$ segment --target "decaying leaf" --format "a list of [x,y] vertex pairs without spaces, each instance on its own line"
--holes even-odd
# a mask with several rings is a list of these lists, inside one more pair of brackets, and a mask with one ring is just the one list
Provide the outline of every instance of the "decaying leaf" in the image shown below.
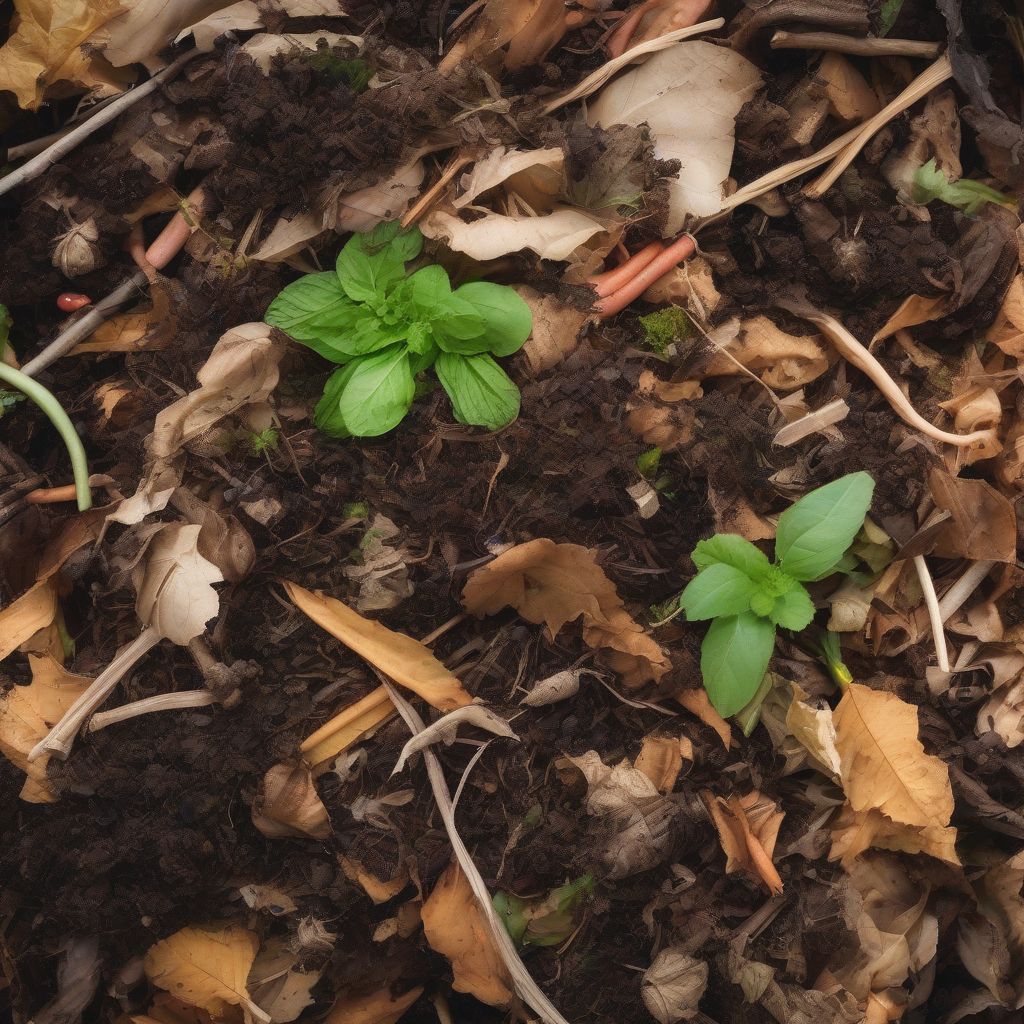
[[589,751],[579,757],[564,758],[583,774],[588,786],[585,802],[586,812],[600,820],[600,837],[595,848],[598,859],[610,879],[626,878],[662,863],[671,850],[673,825],[679,814],[679,808],[661,794],[646,774],[624,761],[613,767],[606,765],[595,751]]
[[679,738],[672,737],[645,736],[640,753],[635,760],[634,767],[645,774],[662,794],[672,792],[682,767],[683,753]]
[[28,762],[28,754],[61,718],[93,680],[89,677],[69,673],[50,655],[28,657],[33,681],[27,686],[13,686],[0,697],[0,753],[27,775],[20,794],[21,799],[34,803],[53,803],[57,799],[47,780],[46,766],[49,756]]
[[526,286],[520,286],[517,291],[530,307],[533,317],[532,332],[523,347],[522,352],[533,375],[547,371],[561,362],[577,347],[580,332],[589,318],[588,314],[561,302],[554,295],[544,295]]
[[338,860],[346,877],[360,885],[375,904],[382,904],[394,898],[408,885],[410,877],[407,869],[403,865],[394,877],[388,880],[383,880],[368,870],[355,859],[339,854]]
[[315,774],[322,774],[329,766],[331,761],[354,744],[368,737],[388,719],[396,713],[394,706],[383,684],[362,698],[345,708],[303,741],[300,747],[300,752],[305,763],[313,769]]
[[774,801],[755,790],[742,797],[733,796],[727,799],[704,791],[702,797],[715,825],[722,848],[726,855],[726,874],[743,869],[761,879],[774,895],[783,892],[783,883],[771,860],[781,823],[785,815]]
[[255,959],[248,975],[248,986],[252,999],[269,1017],[272,1024],[289,1024],[297,1019],[305,1008],[313,1002],[312,989],[320,979],[321,970],[304,971],[300,969],[297,956],[289,947],[285,938],[271,938],[263,945]]
[[[957,831],[948,825],[953,811],[953,796],[947,767],[940,759],[926,753],[918,738],[918,709],[890,693],[851,682],[833,715],[836,732],[836,747],[840,755],[842,785],[852,812],[841,828],[853,830],[840,836],[839,855],[854,856],[849,852],[864,843],[869,835],[882,837],[885,847],[938,850],[948,859]],[[903,832],[906,846],[896,846]],[[872,810],[883,817],[868,816]]]
[[124,85],[129,79],[115,74],[109,64],[88,54],[83,46],[97,30],[122,10],[121,0],[17,0],[13,33],[0,50],[0,89],[14,92],[20,107],[36,110],[55,83],[65,83],[81,89],[103,87],[108,91],[118,91],[116,85],[119,79]]
[[320,626],[396,682],[416,693],[438,710],[447,711],[472,703],[472,699],[460,682],[423,644],[360,615],[341,602],[320,592],[314,593],[292,582],[284,581],[284,587],[294,604]]
[[303,765],[279,763],[267,770],[252,806],[252,823],[267,837],[297,836],[324,839],[331,835],[331,825],[327,812],[316,790],[311,771]]
[[359,593],[355,604],[357,612],[387,610],[395,607],[413,593],[406,562],[409,552],[404,545],[394,545],[388,542],[399,540],[402,531],[389,519],[378,512],[370,521],[358,550],[357,563],[344,568],[345,577],[358,583]]
[[469,993],[487,1005],[503,1007],[510,1005],[513,993],[512,980],[494,944],[489,926],[473,894],[470,884],[457,862],[453,861],[441,875],[421,909],[424,933],[431,948],[445,956],[452,965],[453,987],[456,991]]
[[676,701],[716,732],[726,750],[731,747],[732,731],[731,726],[713,707],[705,689],[701,688],[694,688],[679,691],[673,696]]
[[741,322],[732,321],[711,333],[711,341],[722,351],[712,355],[701,373],[705,377],[742,374],[742,367],[760,376],[764,383],[775,390],[788,391],[807,385],[822,375],[828,368],[832,359],[831,350],[818,336],[796,336],[784,332],[764,315]]
[[153,627],[162,636],[184,646],[204,632],[207,623],[219,611],[219,598],[211,584],[224,580],[220,570],[199,553],[198,546],[201,527],[197,525],[167,524],[155,535],[148,546],[145,563],[137,565],[132,576],[137,593],[136,610],[142,623]]
[[874,808],[864,811],[854,811],[848,803],[832,823],[830,859],[840,861],[847,870],[861,854],[870,848],[884,849],[912,854],[926,854],[955,865],[960,863],[955,847],[957,829],[937,826],[910,826],[895,823],[892,819]]
[[840,779],[840,757],[835,745],[836,732],[831,709],[811,706],[808,695],[799,685],[776,676],[774,680],[775,684],[762,704],[761,721],[765,726],[777,751],[785,758],[784,774],[789,774],[807,767],[813,767],[836,781]]
[[405,1013],[417,1000],[423,991],[423,986],[417,986],[398,995],[393,995],[389,989],[382,989],[368,995],[358,996],[342,995],[334,1004],[333,1008],[325,1019],[325,1024],[396,1024]]
[[641,983],[641,995],[645,1006],[659,1024],[676,1024],[680,1021],[689,1020],[698,1014],[699,1002],[706,988],[709,973],[707,964],[688,955],[682,947],[670,947],[662,950],[644,973]]
[[583,639],[591,647],[604,650],[605,659],[630,687],[660,679],[670,668],[669,657],[628,613],[614,586],[597,563],[594,552],[579,545],[556,543],[548,539],[538,539],[513,547],[471,575],[463,590],[463,605],[477,616],[494,614],[506,607],[512,607],[528,621],[545,624],[552,640],[566,623],[583,616]]
[[270,1016],[253,1003],[247,988],[247,979],[259,946],[257,936],[246,929],[233,925],[218,929],[186,927],[150,947],[145,957],[145,972],[152,984],[173,993],[179,1000],[208,1011],[215,1016],[224,1014],[230,1006],[242,1006],[264,1024],[269,1024]]
[[400,753],[392,774],[393,775],[403,770],[408,759],[415,753],[437,742],[442,742],[449,745],[455,740],[459,724],[466,723],[483,729],[494,735],[519,740],[508,722],[490,710],[478,704],[471,704],[451,711],[408,740]]
[[265,74],[271,74],[273,59],[278,56],[296,51],[316,52],[321,39],[325,40],[328,46],[335,47],[344,44],[354,44],[357,48],[362,41],[360,37],[345,35],[327,31],[321,31],[313,33],[288,33],[282,35],[263,33],[253,36],[242,45],[241,50],[248,55]]
[[586,670],[568,669],[538,681],[520,703],[534,707],[556,703],[576,695],[579,691],[581,677]]
[[1002,351],[1018,360],[1024,357],[1024,273],[1020,273],[1013,279],[1004,297],[999,314],[985,336]]
[[678,179],[668,179],[670,198],[666,234],[674,234],[681,230],[687,215],[700,216],[715,214],[723,207],[723,184],[729,175],[733,155],[735,118],[743,104],[753,96],[761,82],[760,71],[740,54],[704,41],[685,41],[650,56],[645,63],[620,75],[597,94],[588,105],[588,123],[607,127],[617,124],[636,125],[646,121],[654,138],[656,155],[661,159],[681,161]]

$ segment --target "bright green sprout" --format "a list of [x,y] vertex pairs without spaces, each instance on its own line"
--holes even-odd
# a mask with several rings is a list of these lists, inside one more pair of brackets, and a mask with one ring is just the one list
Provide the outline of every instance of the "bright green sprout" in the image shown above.
[[848,566],[847,551],[862,528],[873,494],[874,482],[866,472],[850,474],[808,493],[780,515],[776,534],[775,563],[749,541],[733,534],[719,534],[698,543],[691,556],[699,571],[678,600],[689,621],[713,620],[702,644],[701,667],[704,684],[713,705],[724,717],[739,713],[753,698],[764,678],[774,647],[777,626],[799,632],[811,623],[816,610],[804,583],[820,580]]
[[496,430],[515,420],[520,408],[520,391],[492,357],[511,355],[522,347],[532,328],[531,309],[512,288],[487,282],[472,282],[453,290],[443,267],[429,264],[408,275],[405,264],[419,256],[423,242],[419,229],[401,230],[397,222],[382,223],[369,234],[353,236],[340,252],[335,271],[304,276],[287,287],[272,301],[264,320],[340,366],[328,380],[314,414],[317,427],[333,437],[378,436],[395,428],[408,412],[416,393],[416,376],[432,367],[452,402],[457,421]]
[[259,432],[252,432],[248,435],[247,439],[253,455],[260,456],[267,452],[276,450],[280,443],[280,439],[279,432],[274,428],[267,428]]
[[570,937],[577,926],[576,912],[585,897],[593,893],[594,881],[592,875],[586,874],[571,882],[552,890],[544,897],[523,899],[513,894],[500,891],[493,896],[492,904],[516,945],[546,947],[561,945]]
[[670,306],[639,318],[646,342],[651,349],[659,355],[663,355],[670,345],[678,341],[686,340],[696,335],[697,331],[690,317],[681,307]]
[[1017,207],[1017,200],[979,182],[967,179],[950,182],[945,173],[937,168],[936,161],[932,158],[915,172],[912,197],[915,202],[925,204],[938,199],[969,214],[976,214],[987,202],[1003,206],[1015,211]]

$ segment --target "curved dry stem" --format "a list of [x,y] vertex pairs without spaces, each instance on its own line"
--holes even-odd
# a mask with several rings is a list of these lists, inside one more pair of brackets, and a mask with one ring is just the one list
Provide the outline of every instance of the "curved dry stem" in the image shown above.
[[216,701],[213,692],[204,689],[157,695],[126,704],[112,710],[95,714],[89,722],[87,732],[94,732],[114,724],[139,716],[156,712],[207,706]]
[[958,447],[968,447],[985,443],[992,439],[994,431],[990,429],[963,435],[947,432],[933,425],[918,412],[881,363],[834,317],[803,302],[788,302],[778,301],[779,306],[817,325],[840,354],[850,363],[871,379],[896,413],[908,424],[933,439]]
[[940,618],[942,622],[948,621],[963,605],[975,591],[991,570],[997,563],[993,560],[979,560],[972,563],[956,582],[950,587],[939,602]]
[[923,594],[928,613],[936,651],[938,666],[941,671],[947,674],[950,670],[946,641],[943,628],[943,622],[935,587],[923,555],[918,555],[913,557],[913,562]]

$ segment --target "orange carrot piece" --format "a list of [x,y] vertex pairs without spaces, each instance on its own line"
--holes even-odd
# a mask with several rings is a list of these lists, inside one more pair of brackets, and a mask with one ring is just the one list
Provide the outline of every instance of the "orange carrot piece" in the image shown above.
[[610,271],[595,275],[588,279],[588,283],[595,286],[599,297],[609,296],[629,281],[654,260],[665,249],[661,242],[656,241],[651,243]]
[[76,500],[76,489],[74,484],[50,488],[37,488],[25,494],[24,499],[27,504],[46,504],[72,501]]
[[660,253],[637,274],[611,294],[605,297],[601,297],[595,306],[602,318],[608,318],[620,312],[642,295],[647,288],[693,254],[696,249],[696,243],[692,235],[684,234]]

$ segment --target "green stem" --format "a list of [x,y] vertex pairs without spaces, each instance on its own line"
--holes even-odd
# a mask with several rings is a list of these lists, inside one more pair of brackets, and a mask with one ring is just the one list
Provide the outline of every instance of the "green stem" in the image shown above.
[[44,412],[59,433],[69,453],[74,478],[78,509],[84,511],[92,507],[92,498],[89,483],[89,471],[85,449],[70,419],[56,397],[48,390],[30,377],[0,360],[0,382],[8,384],[22,392]]

